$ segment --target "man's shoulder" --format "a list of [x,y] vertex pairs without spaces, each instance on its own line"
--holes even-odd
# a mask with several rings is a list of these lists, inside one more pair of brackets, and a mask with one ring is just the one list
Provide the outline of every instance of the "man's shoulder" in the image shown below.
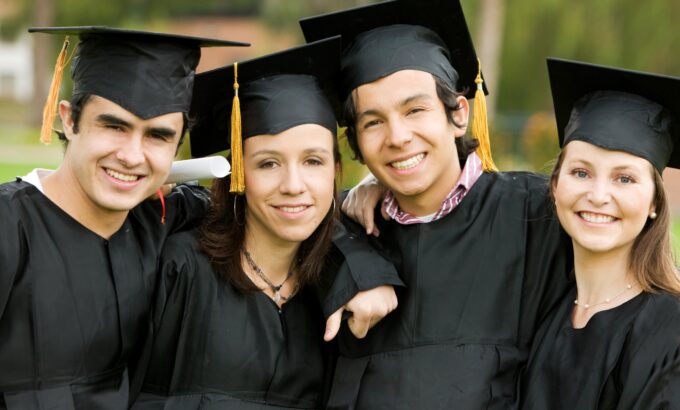
[[32,186],[21,179],[21,178],[17,177],[14,181],[7,182],[0,184],[0,196],[5,197],[11,197],[16,193],[29,188]]
[[34,186],[18,178],[14,181],[8,182],[0,184],[0,207],[4,208],[11,207],[17,207],[22,200],[36,192],[37,190]]
[[543,174],[526,171],[509,171],[505,172],[501,172],[485,173],[491,184],[494,188],[511,190],[514,192],[525,192],[534,195],[539,195],[543,196],[549,194],[549,181],[547,176]]

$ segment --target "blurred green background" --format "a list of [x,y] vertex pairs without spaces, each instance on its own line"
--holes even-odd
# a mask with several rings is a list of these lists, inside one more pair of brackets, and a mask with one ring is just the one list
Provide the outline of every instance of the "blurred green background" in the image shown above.
[[[680,2],[676,0],[512,0],[461,0],[490,91],[488,98],[493,154],[501,170],[519,169],[546,172],[558,149],[545,61],[548,56],[582,60],[595,63],[680,76],[680,32],[675,25],[680,12]],[[55,168],[59,163],[62,151],[57,141],[47,148],[37,142],[43,104],[57,53],[63,40],[54,36],[25,34],[28,26],[101,25],[176,32],[185,34],[253,42],[250,49],[205,50],[199,72],[303,43],[297,22],[299,18],[374,2],[365,0],[125,0],[93,3],[85,0],[0,0],[0,182],[8,181],[37,167]],[[353,160],[342,140],[343,150],[343,186],[350,186],[363,176],[365,169]],[[680,174],[670,170],[665,176],[675,216],[680,216]],[[19,49],[28,50],[28,64],[17,74],[17,63],[10,62]],[[16,90],[17,75],[30,77],[30,92]],[[71,85],[66,74],[60,98],[68,99]],[[180,153],[180,158],[186,158],[189,154],[187,143]],[[680,233],[680,222],[673,225]]]

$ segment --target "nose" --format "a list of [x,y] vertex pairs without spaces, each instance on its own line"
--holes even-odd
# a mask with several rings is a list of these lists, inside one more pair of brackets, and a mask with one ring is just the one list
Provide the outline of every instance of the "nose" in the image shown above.
[[283,176],[283,180],[281,181],[280,190],[283,194],[292,195],[298,195],[304,193],[306,190],[306,185],[304,176],[304,172],[299,165],[290,165],[286,167],[286,171]]
[[399,119],[391,119],[389,122],[388,131],[388,135],[386,141],[389,146],[397,148],[402,148],[409,144],[412,141],[413,137],[411,130]]
[[133,168],[143,163],[145,159],[143,145],[143,136],[135,134],[121,142],[121,144],[118,148],[116,155],[119,162],[127,168]]
[[599,179],[594,179],[587,194],[587,199],[595,205],[600,206],[606,204],[611,201],[611,196],[610,183],[604,178],[597,178]]

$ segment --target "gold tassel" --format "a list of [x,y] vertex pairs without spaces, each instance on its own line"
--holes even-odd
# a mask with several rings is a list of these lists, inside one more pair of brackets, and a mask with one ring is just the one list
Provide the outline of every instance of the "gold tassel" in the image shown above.
[[51,139],[54,121],[57,113],[57,107],[60,87],[66,62],[67,51],[69,44],[69,37],[66,35],[63,45],[56,62],[52,81],[47,98],[43,111],[43,117],[42,126],[40,134],[40,140],[43,144],[48,145],[51,143]]
[[472,126],[472,134],[479,142],[477,152],[482,162],[483,171],[498,171],[491,154],[489,131],[488,126],[486,101],[483,89],[483,80],[481,74],[481,64],[478,59],[478,72],[475,81],[477,85],[474,100],[474,116]]
[[238,93],[239,85],[237,79],[237,63],[234,63],[234,85],[233,83],[234,94],[231,117],[231,165],[232,169],[231,174],[231,179],[230,192],[239,194],[243,194],[245,190],[242,145],[242,137],[241,120],[240,103]]

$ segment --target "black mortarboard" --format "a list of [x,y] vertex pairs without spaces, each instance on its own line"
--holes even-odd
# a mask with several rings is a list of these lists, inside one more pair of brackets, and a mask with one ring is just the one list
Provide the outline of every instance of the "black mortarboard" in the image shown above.
[[[99,26],[82,26],[80,27],[61,27],[29,28],[28,32],[79,36],[80,40],[71,67],[73,82],[73,95],[93,94],[103,97],[117,104],[141,118],[146,119],[173,112],[189,112],[194,75],[200,56],[200,48],[214,46],[246,46],[250,44],[237,42],[142,31],[111,28]],[[63,70],[65,57],[60,55]]]
[[411,69],[426,71],[436,76],[454,88],[467,89],[467,97],[473,99],[476,87],[475,81],[478,71],[478,61],[461,6],[458,0],[393,0],[303,19],[300,23],[307,42],[341,34],[343,43],[341,99],[346,98],[352,90],[361,85],[371,82],[400,70]]
[[[239,107],[242,139],[257,135],[277,134],[295,126],[305,124],[317,124],[328,129],[335,135],[337,129],[333,106],[338,104],[333,89],[337,79],[341,46],[340,36],[332,38],[199,74],[194,82],[194,98],[190,113],[196,122],[191,132],[191,148],[193,157],[200,157],[227,149],[232,143],[228,137],[234,130],[230,120],[234,110],[232,105],[233,87],[237,80],[238,84],[237,103]],[[232,169],[234,174],[240,171],[234,149],[232,153]]]
[[680,150],[673,150],[680,139],[680,78],[559,59],[549,58],[547,61],[559,138],[560,147],[573,140],[581,140],[606,149],[623,151],[646,159],[660,172],[667,166],[680,168]]

